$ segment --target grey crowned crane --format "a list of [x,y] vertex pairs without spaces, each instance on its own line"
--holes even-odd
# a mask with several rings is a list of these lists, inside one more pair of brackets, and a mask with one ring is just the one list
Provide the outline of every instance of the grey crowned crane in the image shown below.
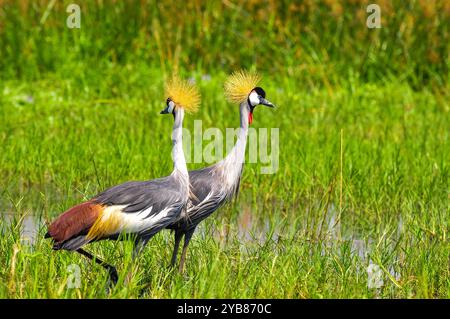
[[228,78],[225,84],[225,92],[227,97],[230,102],[239,103],[240,117],[240,127],[237,141],[234,147],[224,159],[213,165],[202,169],[190,171],[189,176],[191,187],[191,191],[193,195],[189,204],[186,217],[170,225],[168,228],[174,230],[175,243],[171,261],[171,265],[174,266],[176,261],[180,242],[184,235],[184,244],[179,268],[182,273],[186,257],[187,248],[197,225],[225,203],[238,194],[239,186],[244,163],[249,123],[251,125],[253,118],[253,111],[257,105],[264,105],[270,107],[275,106],[265,98],[265,91],[258,84],[261,78],[257,74],[244,71],[237,71]]
[[182,126],[185,111],[190,112],[197,110],[200,102],[200,96],[198,90],[191,84],[174,77],[166,86],[167,101],[164,109],[160,114],[173,114],[174,120],[172,139],[173,144],[172,155],[174,166],[173,171],[169,176],[148,181],[131,181],[109,188],[88,201],[84,202],[69,209],[52,222],[45,237],[53,239],[53,249],[75,251],[96,262],[108,270],[112,283],[117,283],[118,277],[116,268],[93,256],[82,248],[85,244],[106,239],[122,239],[121,234],[130,234],[135,236],[134,256],[145,245],[152,236],[185,215],[189,194],[189,178],[182,146]]

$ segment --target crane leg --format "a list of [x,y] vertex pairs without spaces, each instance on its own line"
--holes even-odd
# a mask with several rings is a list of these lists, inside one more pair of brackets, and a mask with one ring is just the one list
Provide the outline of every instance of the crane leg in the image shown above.
[[171,260],[171,267],[175,266],[176,261],[179,248],[180,242],[183,236],[183,233],[184,232],[175,230],[174,235],[175,237],[174,248]]
[[188,246],[193,234],[195,230],[195,227],[194,229],[187,231],[184,236],[184,243],[181,257],[180,261],[179,270],[180,273],[183,273],[184,269],[184,265],[186,257],[187,251]]
[[118,280],[118,275],[117,271],[115,267],[105,262],[98,258],[93,256],[93,255],[81,248],[80,248],[76,250],[77,252],[91,260],[95,261],[95,262],[103,267],[108,271],[110,278],[111,282],[115,285],[117,284]]
[[134,247],[132,255],[133,262],[134,261],[145,246],[149,240],[150,238],[150,237],[148,238],[144,238],[146,239],[139,238],[135,240]]

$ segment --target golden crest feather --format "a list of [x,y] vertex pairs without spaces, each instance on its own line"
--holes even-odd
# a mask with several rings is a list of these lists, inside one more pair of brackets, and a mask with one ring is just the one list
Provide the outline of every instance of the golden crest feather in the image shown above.
[[166,83],[165,90],[166,97],[170,98],[174,102],[176,107],[180,107],[184,109],[189,113],[193,113],[197,111],[199,107],[201,97],[197,87],[193,83],[183,80],[176,76],[174,76],[171,80]]
[[226,98],[231,102],[236,103],[240,103],[246,100],[251,91],[257,86],[262,77],[255,72],[251,72],[243,70],[239,70],[230,75],[227,79],[224,86]]

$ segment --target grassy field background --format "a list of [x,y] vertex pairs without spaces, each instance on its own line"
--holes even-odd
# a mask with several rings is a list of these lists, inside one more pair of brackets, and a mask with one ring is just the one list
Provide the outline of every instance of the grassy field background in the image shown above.
[[[0,270],[0,298],[93,298],[97,297],[208,298],[450,298],[449,224],[450,220],[450,151],[449,36],[450,6],[448,1],[376,1],[381,7],[382,28],[367,29],[367,1],[247,1],[244,5],[234,1],[186,1],[177,5],[169,1],[82,1],[81,29],[66,28],[68,1],[0,1]],[[164,105],[163,82],[174,71],[196,81],[203,96],[200,112],[186,117],[185,126],[192,129],[194,120],[201,119],[204,127],[238,127],[238,108],[222,99],[223,83],[229,73],[239,68],[256,69],[263,75],[262,86],[278,109],[257,108],[253,128],[280,128],[278,173],[260,175],[261,163],[245,165],[240,196],[236,202],[218,211],[203,223],[191,242],[185,275],[168,268],[173,240],[171,232],[163,231],[152,239],[136,263],[131,262],[131,243],[102,242],[90,245],[89,249],[118,267],[121,277],[117,288],[105,291],[107,276],[103,269],[73,253],[52,251],[50,243],[42,238],[48,222],[68,208],[108,187],[125,181],[150,179],[171,173],[170,140],[171,120],[158,114]],[[81,267],[81,287],[73,289],[66,287],[72,264]],[[377,288],[370,288],[368,270],[373,265],[379,268],[383,283]],[[24,239],[26,224],[38,225],[32,246]],[[188,165],[190,169],[205,166],[201,163]]]

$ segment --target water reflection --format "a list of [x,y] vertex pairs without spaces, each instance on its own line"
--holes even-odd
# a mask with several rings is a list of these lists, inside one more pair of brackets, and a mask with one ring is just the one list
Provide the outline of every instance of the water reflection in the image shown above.
[[2,236],[7,235],[10,231],[14,230],[18,227],[20,227],[20,240],[22,245],[26,245],[33,246],[36,244],[39,229],[42,224],[41,220],[35,216],[28,214],[21,216],[11,213],[4,213],[0,215],[1,224],[0,222],[0,232]]
[[[199,225],[197,235],[201,241],[211,236],[223,247],[234,240],[238,240],[242,254],[248,254],[269,242],[274,245],[274,254],[283,253],[285,244],[278,245],[280,238],[294,238],[293,242],[289,242],[289,246],[301,241],[310,241],[309,249],[312,255],[317,249],[318,244],[322,256],[328,255],[330,251],[339,255],[344,252],[335,248],[349,245],[351,256],[356,258],[361,262],[357,265],[358,271],[364,272],[366,267],[374,262],[369,258],[376,244],[372,238],[358,234],[352,227],[343,228],[337,209],[331,205],[327,208],[325,216],[320,217],[320,221],[311,222],[311,220],[295,224],[290,220],[278,219],[276,224],[269,219],[262,219],[253,211],[252,206],[243,206],[236,217],[229,221],[215,217],[212,229],[207,230],[204,222]],[[10,232],[20,230],[20,240],[23,245],[34,246],[37,242],[39,231],[43,224],[42,219],[30,214],[21,215],[10,213],[2,213],[0,217],[0,234],[4,236]],[[388,270],[391,276],[397,280],[401,279],[400,275],[392,265]],[[400,217],[395,237],[399,238],[403,229],[403,222]],[[397,264],[402,261],[399,255],[399,260],[393,261]],[[291,229],[296,227],[299,229]]]

